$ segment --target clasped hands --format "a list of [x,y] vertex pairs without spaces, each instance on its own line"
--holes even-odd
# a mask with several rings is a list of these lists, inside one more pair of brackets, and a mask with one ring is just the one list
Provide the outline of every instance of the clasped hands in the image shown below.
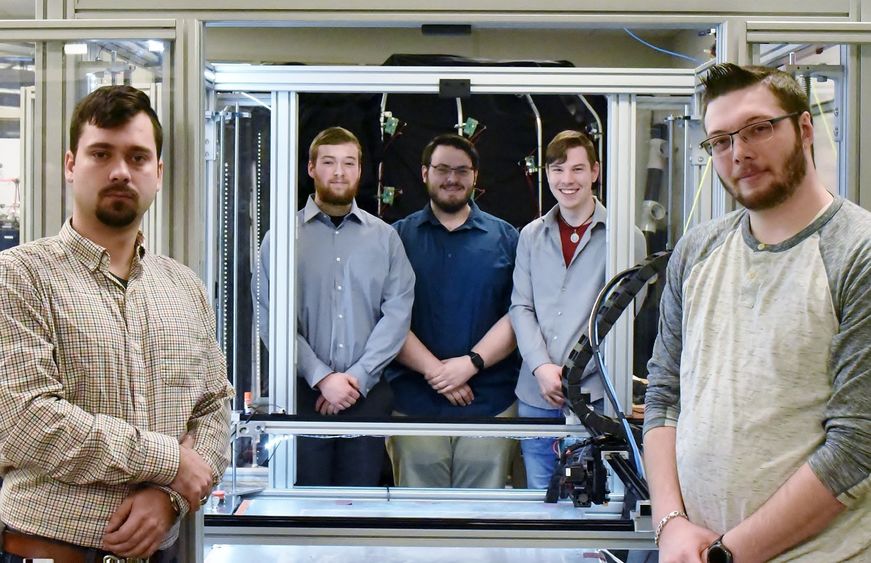
[[426,371],[423,375],[430,386],[436,391],[444,396],[455,406],[469,406],[475,398],[471,388],[467,382],[478,372],[468,355],[441,360],[439,364],[434,364],[432,369]]
[[[158,548],[176,519],[176,514],[168,493],[161,489],[144,483],[141,487],[132,491],[110,517],[105,528],[102,541],[103,549],[124,557],[150,557]],[[192,512],[198,510],[202,504],[202,499],[207,498],[214,485],[212,469],[200,454],[194,450],[194,438],[186,433],[179,445],[179,466],[175,477],[169,487],[183,496],[189,505]]]

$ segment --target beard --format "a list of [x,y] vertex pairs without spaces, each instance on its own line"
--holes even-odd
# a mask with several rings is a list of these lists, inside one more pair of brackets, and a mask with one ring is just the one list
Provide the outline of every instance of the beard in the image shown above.
[[347,189],[340,191],[315,181],[315,190],[319,201],[327,204],[341,206],[350,205],[354,199],[357,193],[359,184],[355,185],[349,185]]
[[428,184],[427,189],[429,197],[432,203],[442,211],[448,214],[456,213],[465,207],[471,199],[474,188],[468,189],[460,196],[453,197],[447,196],[441,191],[439,185]]
[[735,199],[739,203],[748,210],[760,211],[774,208],[789,199],[796,191],[807,172],[807,166],[800,137],[798,138],[791,153],[783,164],[782,171],[770,185],[750,193],[742,193],[737,187],[738,181],[728,182],[721,177],[721,181],[726,189]]
[[[127,227],[134,223],[139,217],[139,196],[137,192],[125,187],[110,186],[103,190],[95,212],[96,218],[102,223],[107,226],[117,228],[122,228]],[[121,193],[127,197],[121,198],[109,198],[110,195]]]

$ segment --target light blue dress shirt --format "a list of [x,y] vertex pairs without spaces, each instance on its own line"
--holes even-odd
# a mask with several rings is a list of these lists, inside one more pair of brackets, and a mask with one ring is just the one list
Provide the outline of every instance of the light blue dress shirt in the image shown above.
[[[358,207],[354,201],[350,212],[337,228],[310,197],[305,207],[297,213],[297,374],[313,387],[330,372],[347,372],[357,379],[364,397],[379,380],[384,367],[399,353],[409,330],[415,277],[397,232],[380,219]],[[260,308],[260,333],[268,343],[268,289],[270,276],[268,261],[271,236],[267,233],[261,246],[259,265],[260,271],[260,291],[256,297]]]
[[[591,223],[579,242],[569,267],[565,265],[557,219],[559,209],[556,205],[546,214],[525,226],[520,234],[513,278],[512,302],[509,313],[523,361],[515,392],[520,401],[545,410],[554,408],[542,396],[533,373],[535,369],[546,363],[564,365],[572,348],[586,329],[589,317],[598,293],[604,285],[607,259],[606,224],[607,211],[597,200]],[[590,393],[592,402],[604,397],[604,389],[598,375],[592,370],[592,375],[585,377],[582,388]],[[642,232],[635,228],[636,263],[644,259],[646,252],[646,245]]]

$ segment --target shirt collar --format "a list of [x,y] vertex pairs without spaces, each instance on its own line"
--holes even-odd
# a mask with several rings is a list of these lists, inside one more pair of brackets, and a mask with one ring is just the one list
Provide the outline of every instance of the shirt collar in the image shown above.
[[[303,213],[303,222],[307,223],[321,214],[325,220],[329,220],[329,216],[321,210],[315,202],[313,195],[310,195],[307,200]],[[349,217],[353,217],[357,222],[362,223],[364,222],[364,218],[362,212],[357,205],[355,198],[351,204],[351,208],[348,214]]]
[[838,195],[833,195],[833,201],[828,204],[807,226],[793,236],[788,239],[776,244],[765,244],[760,242],[752,233],[750,227],[750,217],[749,212],[745,209],[741,211],[740,224],[741,235],[745,242],[750,248],[761,251],[779,252],[788,250],[800,243],[827,224],[842,206],[845,200]]
[[[92,272],[103,268],[108,269],[110,264],[110,257],[108,251],[91,240],[78,233],[72,226],[72,218],[68,218],[64,223],[59,234],[59,238],[65,247]],[[131,273],[141,259],[145,257],[146,251],[143,245],[144,239],[143,234],[139,230],[135,241],[134,262],[131,266]]]
[[[606,223],[607,215],[607,210],[598,199],[594,197],[595,208],[590,220],[590,227],[592,229],[596,225],[600,223],[604,225]],[[543,221],[546,228],[558,228],[557,219],[559,212],[559,205],[554,205],[542,218]]]
[[[489,230],[487,224],[485,214],[472,199],[469,203],[471,211],[466,221],[459,227],[452,232],[471,229],[477,229],[486,232]],[[427,223],[444,228],[433,212],[431,203],[429,201],[423,209],[417,221],[418,226]]]

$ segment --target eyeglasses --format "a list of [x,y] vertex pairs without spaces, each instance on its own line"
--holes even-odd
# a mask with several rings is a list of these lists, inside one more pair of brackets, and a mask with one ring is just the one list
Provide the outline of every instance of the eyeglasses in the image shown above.
[[450,167],[446,165],[430,165],[430,167],[437,176],[444,177],[448,177],[452,172],[458,179],[467,179],[473,172],[473,168],[465,166],[455,167]]
[[720,156],[730,151],[733,145],[733,136],[737,134],[745,143],[752,144],[758,144],[769,140],[773,137],[774,131],[774,124],[782,120],[794,117],[801,114],[801,110],[781,116],[748,124],[730,133],[719,134],[706,139],[700,143],[700,147],[704,149],[710,156]]

